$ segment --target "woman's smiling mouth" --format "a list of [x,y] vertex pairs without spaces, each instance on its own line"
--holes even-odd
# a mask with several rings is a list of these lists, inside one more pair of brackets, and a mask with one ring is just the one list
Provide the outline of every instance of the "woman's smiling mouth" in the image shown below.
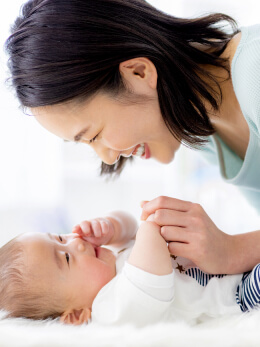
[[129,154],[124,153],[120,153],[117,158],[117,162],[119,160],[121,156],[124,157],[130,157],[132,156],[139,157],[143,159],[149,159],[150,157],[150,151],[147,144],[143,143],[142,144],[138,144]]
[[132,153],[133,157],[134,156],[142,157],[145,153],[145,146],[142,142],[142,144],[137,145]]
[[150,151],[148,145],[144,143],[137,145],[132,153],[133,156],[137,156],[143,159],[149,159],[151,155],[150,156]]

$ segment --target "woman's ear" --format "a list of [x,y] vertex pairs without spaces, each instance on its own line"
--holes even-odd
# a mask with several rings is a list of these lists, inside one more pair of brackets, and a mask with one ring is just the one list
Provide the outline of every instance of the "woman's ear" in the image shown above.
[[85,308],[81,309],[75,310],[77,309],[71,309],[66,311],[62,314],[60,318],[60,322],[67,324],[69,324],[80,325],[84,323],[88,323],[88,322],[91,317],[91,309],[87,308]]
[[119,66],[119,70],[126,84],[129,85],[130,89],[134,91],[135,94],[146,94],[152,96],[156,92],[157,84],[157,71],[155,66],[148,58],[144,58],[140,57],[141,58],[136,58],[132,59],[122,62]]

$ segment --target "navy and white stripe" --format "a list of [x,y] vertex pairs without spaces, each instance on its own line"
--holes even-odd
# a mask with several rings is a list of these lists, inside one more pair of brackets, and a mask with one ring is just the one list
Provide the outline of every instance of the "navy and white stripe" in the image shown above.
[[219,278],[223,278],[225,275],[222,274],[216,275],[209,274],[205,273],[198,268],[196,267],[192,267],[194,268],[189,268],[189,269],[185,271],[185,274],[190,276],[194,278],[200,285],[205,286],[206,286],[211,278],[215,277]]
[[259,264],[254,267],[252,271],[245,273],[244,274],[241,283],[238,285],[236,295],[236,301],[242,311],[242,312],[251,311],[252,309],[259,308],[260,300],[260,264]]

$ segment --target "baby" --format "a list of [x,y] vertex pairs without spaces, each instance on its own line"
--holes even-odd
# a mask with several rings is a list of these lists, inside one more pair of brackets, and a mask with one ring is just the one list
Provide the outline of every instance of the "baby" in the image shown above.
[[98,218],[88,221],[84,221],[75,227],[72,234],[59,235],[55,234],[27,233],[18,236],[9,242],[0,249],[0,308],[6,310],[8,317],[25,317],[34,319],[59,318],[61,322],[75,324],[86,323],[90,321],[105,325],[130,323],[139,327],[160,321],[201,319],[205,317],[216,317],[250,310],[258,306],[260,301],[259,264],[249,273],[229,276],[221,275],[211,275],[204,273],[193,264],[183,258],[170,256],[167,245],[160,232],[160,227],[149,218],[138,227],[135,218],[124,212],[116,211],[103,218]]

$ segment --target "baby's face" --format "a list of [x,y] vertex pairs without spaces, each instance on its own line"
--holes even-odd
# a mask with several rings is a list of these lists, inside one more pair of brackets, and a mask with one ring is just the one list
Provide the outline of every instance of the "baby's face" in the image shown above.
[[103,286],[109,282],[116,275],[115,264],[115,257],[111,251],[105,248],[100,247],[96,247],[82,239],[76,234],[65,235],[34,233],[26,233],[17,237],[23,245],[26,256],[25,263],[37,284],[48,291],[48,288],[54,288],[56,293],[59,293],[60,297],[68,300],[70,306],[64,309],[79,309],[85,307],[91,308],[94,298]]

